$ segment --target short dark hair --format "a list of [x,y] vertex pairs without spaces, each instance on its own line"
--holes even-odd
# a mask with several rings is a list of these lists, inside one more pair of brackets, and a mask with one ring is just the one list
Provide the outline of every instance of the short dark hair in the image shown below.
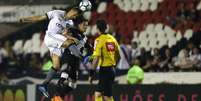
[[69,12],[70,10],[74,10],[78,12],[78,14],[82,14],[84,12],[78,8],[80,7],[78,7],[74,5],[72,6],[70,6],[66,8],[66,12]]
[[101,31],[99,32],[105,33],[106,28],[107,30],[107,25],[105,21],[106,20],[101,19],[99,20],[96,21],[97,28]]
[[79,24],[85,21],[89,21],[82,15],[77,16],[74,20],[73,18],[73,21],[75,26],[78,27]]

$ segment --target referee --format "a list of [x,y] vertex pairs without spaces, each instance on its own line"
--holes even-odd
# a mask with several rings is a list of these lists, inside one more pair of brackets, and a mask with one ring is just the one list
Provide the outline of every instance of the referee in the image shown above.
[[111,35],[107,33],[105,33],[106,28],[107,30],[107,25],[105,21],[103,20],[99,20],[96,22],[97,30],[99,35],[100,36],[96,38],[94,45],[94,51],[92,57],[93,58],[92,65],[92,70],[90,71],[90,75],[89,80],[91,84],[92,82],[96,67],[100,66],[99,75],[99,80],[96,91],[95,92],[95,101],[114,101],[112,94],[112,85],[114,81],[115,75],[115,71],[114,69],[119,59],[119,46],[115,38]]

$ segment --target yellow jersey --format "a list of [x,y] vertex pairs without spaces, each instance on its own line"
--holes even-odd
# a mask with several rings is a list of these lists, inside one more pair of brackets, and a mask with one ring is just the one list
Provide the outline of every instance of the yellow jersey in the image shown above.
[[93,57],[99,57],[99,61],[98,66],[102,67],[115,66],[118,58],[119,56],[119,47],[118,43],[114,37],[112,35],[108,34],[102,34],[97,38],[96,39],[94,43],[94,48]]

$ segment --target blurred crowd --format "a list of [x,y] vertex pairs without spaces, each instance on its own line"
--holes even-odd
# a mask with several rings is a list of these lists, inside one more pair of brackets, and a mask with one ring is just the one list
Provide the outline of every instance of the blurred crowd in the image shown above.
[[[121,59],[119,64],[124,64],[118,66],[118,69],[129,69],[129,67],[133,65],[132,60],[133,62],[136,58],[140,60],[141,66],[145,71],[150,72],[148,71],[156,72],[160,71],[162,72],[166,72],[171,70],[174,71],[197,71],[201,70],[201,54],[199,45],[194,45],[192,42],[188,41],[182,41],[174,47],[169,48],[168,46],[165,46],[160,49],[156,48],[149,50],[151,51],[146,51],[144,47],[138,47],[138,43],[134,42],[131,42],[121,37],[113,32],[113,35],[116,37],[120,44],[121,54]],[[49,54],[49,52],[46,52],[43,56],[39,53],[34,52],[18,54],[17,52],[13,50],[13,45],[10,41],[0,42],[0,62],[1,72],[2,72],[6,70],[17,72],[16,71],[20,72],[24,70],[30,71],[41,72],[46,71],[52,66]],[[125,65],[128,64],[127,66]]]
[[121,49],[125,51],[126,55],[125,53],[126,60],[127,59],[131,65],[133,65],[133,61],[137,59],[138,60],[140,60],[141,67],[147,72],[159,72],[178,71],[200,71],[201,69],[201,55],[200,48],[191,43],[188,43],[185,48],[182,48],[179,52],[178,54],[174,55],[176,51],[173,50],[175,49],[170,48],[167,46],[162,47],[161,49],[155,48],[150,51],[146,51],[145,48],[139,48],[136,42],[132,42],[130,46],[130,44],[126,45],[125,44],[121,44]]
[[[179,1],[178,6],[178,10],[176,14],[176,17],[167,16],[166,19],[172,24],[170,24],[172,28],[179,29],[185,28],[186,27],[191,26],[195,23],[200,21],[200,10],[198,10],[196,5],[199,3],[199,0],[192,0],[192,3],[187,4],[184,0],[179,0],[178,3]],[[194,28],[192,29],[197,31],[197,28]]]
[[0,44],[0,63],[1,71],[9,71],[7,70],[14,71],[12,70],[17,71],[19,71],[17,72],[24,70],[34,70],[38,71],[42,70],[42,65],[46,63],[47,61],[48,63],[49,58],[48,53],[43,56],[40,55],[40,53],[34,53],[36,52],[30,53],[25,53],[19,54],[15,51],[13,49],[13,45],[11,41],[6,41],[1,43]]

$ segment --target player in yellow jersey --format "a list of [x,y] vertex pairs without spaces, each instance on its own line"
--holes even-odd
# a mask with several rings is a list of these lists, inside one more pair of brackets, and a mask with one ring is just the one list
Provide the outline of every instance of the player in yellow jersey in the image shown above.
[[92,66],[89,79],[90,83],[92,83],[94,72],[96,68],[97,67],[99,66],[100,67],[99,74],[99,82],[97,86],[97,88],[95,92],[95,101],[114,101],[112,94],[112,85],[114,81],[115,75],[115,69],[117,62],[119,59],[119,47],[118,43],[115,38],[111,35],[107,33],[105,33],[106,28],[107,30],[107,25],[105,21],[103,20],[98,20],[96,23],[98,34],[101,35],[97,38],[96,38],[94,46],[94,51],[92,57],[93,57]]

